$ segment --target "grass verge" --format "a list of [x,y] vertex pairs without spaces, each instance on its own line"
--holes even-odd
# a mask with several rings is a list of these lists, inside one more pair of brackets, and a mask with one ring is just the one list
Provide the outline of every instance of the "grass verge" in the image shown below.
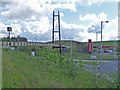
[[[83,67],[83,64],[80,60],[79,65],[75,66],[72,60],[68,60],[68,57],[58,55],[55,50],[45,49],[39,48],[37,51],[37,56],[33,57],[27,52],[23,50],[18,52],[19,51],[7,50],[3,50],[2,57],[3,55],[3,60],[2,64],[3,66],[2,70],[3,76],[2,87],[5,88],[96,88],[96,80],[100,82],[98,86],[104,88],[105,88],[109,87],[109,83],[107,80],[99,78],[95,78],[95,77],[96,76],[91,73],[82,69],[81,67]],[[37,57],[45,57],[45,61],[40,58]]]

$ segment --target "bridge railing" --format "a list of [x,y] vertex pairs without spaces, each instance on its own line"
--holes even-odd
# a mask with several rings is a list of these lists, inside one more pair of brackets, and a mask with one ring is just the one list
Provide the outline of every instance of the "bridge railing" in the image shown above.
[[[52,46],[50,47],[55,46],[59,46],[59,45],[51,43],[48,44],[48,43],[35,42],[10,42],[10,45],[14,47],[15,46]],[[2,44],[1,45],[5,47],[9,46],[9,42],[1,42]]]

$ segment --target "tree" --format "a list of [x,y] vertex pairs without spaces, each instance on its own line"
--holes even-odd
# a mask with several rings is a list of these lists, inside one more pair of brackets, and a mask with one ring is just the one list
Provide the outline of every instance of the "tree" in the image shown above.
[[[19,42],[27,42],[27,38],[25,37],[17,37],[13,36],[15,37],[11,37],[11,42],[17,42],[19,38]],[[2,40],[0,41],[8,42],[9,41],[9,37],[4,37],[0,39]]]

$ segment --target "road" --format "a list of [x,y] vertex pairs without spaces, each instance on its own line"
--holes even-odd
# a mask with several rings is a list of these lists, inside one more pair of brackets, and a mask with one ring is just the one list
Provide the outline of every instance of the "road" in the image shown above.
[[[101,73],[108,74],[112,74],[114,72],[118,72],[118,63],[120,63],[120,61],[118,60],[102,60],[102,64],[98,65],[93,65],[85,64],[84,69],[85,69],[92,72],[94,71],[98,71],[98,69]],[[87,62],[96,62],[96,60],[84,60]]]
[[[120,60],[102,60],[102,62],[100,65],[96,65],[86,64],[85,65],[83,68],[88,71],[93,72],[99,71],[100,72],[106,74],[111,74],[115,72],[118,72],[118,64],[120,64]],[[84,62],[97,62],[96,60],[81,60]],[[74,61],[77,61],[77,59],[74,59]],[[100,59],[98,62],[101,62]]]

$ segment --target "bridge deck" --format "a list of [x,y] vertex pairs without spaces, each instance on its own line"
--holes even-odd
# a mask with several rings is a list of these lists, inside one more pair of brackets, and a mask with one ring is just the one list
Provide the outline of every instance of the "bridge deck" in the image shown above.
[[[2,46],[7,46],[5,47],[10,46],[14,47],[17,46],[45,46],[54,47],[52,48],[57,47],[55,48],[60,47],[60,45],[51,43],[48,44],[48,43],[34,42],[11,42],[9,46],[9,42],[0,42]],[[66,47],[63,45],[61,45],[61,47]]]

